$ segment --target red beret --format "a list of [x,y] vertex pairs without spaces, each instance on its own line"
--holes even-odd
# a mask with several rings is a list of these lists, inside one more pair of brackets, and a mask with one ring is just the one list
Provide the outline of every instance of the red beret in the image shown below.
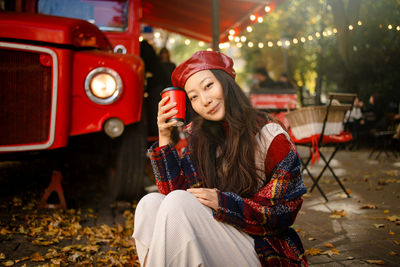
[[189,77],[194,74],[198,72],[203,70],[218,69],[224,71],[234,78],[236,74],[233,68],[233,61],[231,58],[220,52],[210,51],[199,51],[194,53],[191,57],[176,67],[172,74],[171,78],[173,86],[184,88],[186,82]]

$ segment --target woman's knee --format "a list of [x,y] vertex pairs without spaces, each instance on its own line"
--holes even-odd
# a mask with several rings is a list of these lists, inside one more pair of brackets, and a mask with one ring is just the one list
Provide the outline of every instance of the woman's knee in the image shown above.
[[176,190],[171,192],[167,195],[162,203],[161,211],[162,210],[168,212],[176,213],[183,210],[190,211],[197,205],[201,205],[195,197],[190,193],[184,190]]
[[153,211],[158,210],[158,209],[160,206],[165,197],[165,195],[158,193],[150,193],[146,195],[138,202],[135,212],[137,214],[141,214],[149,211]]

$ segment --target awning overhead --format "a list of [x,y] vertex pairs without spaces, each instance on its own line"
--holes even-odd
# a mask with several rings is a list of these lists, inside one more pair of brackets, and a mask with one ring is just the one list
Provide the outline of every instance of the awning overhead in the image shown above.
[[[142,0],[143,12],[142,22],[153,26],[158,27],[190,37],[207,42],[212,42],[212,0]],[[285,0],[273,0],[269,1],[255,0],[219,0],[220,18],[220,41],[222,42],[227,40],[229,30],[234,29],[240,31],[251,22],[250,15],[255,14],[261,16],[265,15],[264,7],[268,4],[271,6],[271,11],[278,4]]]

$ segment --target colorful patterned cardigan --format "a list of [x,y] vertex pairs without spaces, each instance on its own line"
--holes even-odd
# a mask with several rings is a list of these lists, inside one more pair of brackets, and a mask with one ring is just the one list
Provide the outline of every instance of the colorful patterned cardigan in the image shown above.
[[[264,186],[251,198],[243,198],[232,192],[218,192],[219,206],[217,212],[213,211],[214,218],[219,221],[230,224],[252,236],[255,241],[255,248],[262,266],[298,266],[302,264],[308,266],[301,241],[295,230],[291,227],[302,204],[302,195],[307,192],[300,173],[301,162],[293,144],[287,134],[278,123],[268,122],[261,130],[258,139],[261,149],[256,155],[256,167],[262,166],[265,171],[265,177],[269,179],[268,183]],[[165,194],[177,189],[184,189],[202,186],[202,180],[191,158],[189,149],[185,148],[181,157],[173,145],[158,147],[158,141],[148,151],[155,175],[158,188],[160,193]],[[260,134],[263,138],[259,138]]]

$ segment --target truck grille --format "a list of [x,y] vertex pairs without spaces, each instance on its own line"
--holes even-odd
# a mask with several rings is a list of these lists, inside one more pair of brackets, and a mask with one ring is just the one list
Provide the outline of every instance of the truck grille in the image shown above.
[[51,114],[52,80],[52,67],[42,65],[40,61],[40,53],[38,52],[5,49],[0,47],[0,141],[0,146],[32,144],[33,143],[45,143],[49,138],[50,120]]

